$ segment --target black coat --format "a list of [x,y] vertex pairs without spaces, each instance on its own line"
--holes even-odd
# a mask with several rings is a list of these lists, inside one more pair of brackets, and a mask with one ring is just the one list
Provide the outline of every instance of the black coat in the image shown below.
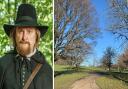
[[[18,60],[16,56],[18,54],[14,53],[9,53],[7,54],[3,57],[0,59],[0,89],[22,89],[21,85],[19,81],[20,81],[18,77],[19,76],[18,72],[17,68],[18,70],[18,68],[17,64],[18,66],[17,60]],[[36,63],[42,63],[42,67],[37,74],[34,79],[29,88],[29,89],[53,89],[52,76],[52,69],[45,60],[44,56],[38,51],[32,56],[31,60],[32,60]],[[36,66],[33,66],[32,71],[33,69]],[[35,86],[33,87],[31,88],[31,86]]]

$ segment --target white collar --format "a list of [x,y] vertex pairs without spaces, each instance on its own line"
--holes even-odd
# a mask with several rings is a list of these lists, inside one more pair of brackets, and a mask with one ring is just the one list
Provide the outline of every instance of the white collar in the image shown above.
[[[27,55],[26,54],[26,58],[30,61],[30,57],[34,55],[36,53],[36,49],[33,49],[35,50],[31,53]],[[15,55],[18,56],[19,56],[19,54]],[[23,58],[22,59],[23,61]]]

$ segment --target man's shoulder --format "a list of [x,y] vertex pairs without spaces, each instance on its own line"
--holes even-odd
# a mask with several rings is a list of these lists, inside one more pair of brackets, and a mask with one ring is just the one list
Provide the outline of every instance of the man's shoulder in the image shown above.
[[6,53],[5,55],[0,58],[0,61],[6,61],[12,58],[13,56],[14,58],[14,54],[10,53]]
[[43,65],[42,63],[42,72],[45,72],[46,75],[50,77],[52,77],[53,70],[52,69],[51,65],[48,65],[50,64],[46,61]]
[[4,66],[3,67],[8,65],[12,60],[14,58],[14,54],[10,53],[8,53],[6,54],[0,58],[0,66]]

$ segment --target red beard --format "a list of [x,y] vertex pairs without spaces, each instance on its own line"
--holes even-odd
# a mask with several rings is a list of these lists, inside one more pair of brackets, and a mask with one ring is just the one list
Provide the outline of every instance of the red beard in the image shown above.
[[19,43],[18,43],[16,48],[17,48],[18,53],[23,56],[24,56],[28,55],[31,51],[30,45],[27,41],[26,43],[21,42]]

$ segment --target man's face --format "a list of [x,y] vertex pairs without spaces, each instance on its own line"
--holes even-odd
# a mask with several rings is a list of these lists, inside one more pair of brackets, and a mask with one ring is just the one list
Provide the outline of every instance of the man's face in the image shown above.
[[36,28],[32,27],[16,27],[16,39],[15,37],[16,41],[16,46],[17,52],[23,56],[25,56],[31,53],[31,51],[32,53],[35,48],[36,40],[37,36],[36,32]]

